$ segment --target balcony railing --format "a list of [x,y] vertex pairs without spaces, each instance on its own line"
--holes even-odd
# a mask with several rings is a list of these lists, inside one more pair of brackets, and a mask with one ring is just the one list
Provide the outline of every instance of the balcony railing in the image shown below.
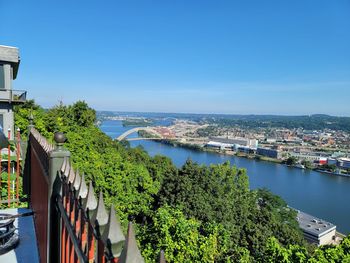
[[3,89],[0,89],[0,102],[19,103],[23,103],[27,100],[26,99],[27,92],[22,90]]

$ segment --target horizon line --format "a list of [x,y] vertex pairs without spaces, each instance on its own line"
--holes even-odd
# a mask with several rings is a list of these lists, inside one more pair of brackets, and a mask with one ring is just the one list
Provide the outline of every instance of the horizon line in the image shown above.
[[320,115],[332,117],[349,118],[350,118],[350,115],[344,116],[346,115],[332,115],[324,113],[301,114],[278,114],[274,113],[270,114],[270,113],[266,114],[248,113],[241,114],[235,113],[204,113],[184,112],[171,112],[151,111],[126,111],[120,110],[122,111],[114,110],[99,110],[95,109],[97,113],[98,112],[102,112],[123,113],[141,113],[162,114],[168,114],[197,115],[217,115],[238,116],[275,116],[294,117],[298,117],[311,116]]

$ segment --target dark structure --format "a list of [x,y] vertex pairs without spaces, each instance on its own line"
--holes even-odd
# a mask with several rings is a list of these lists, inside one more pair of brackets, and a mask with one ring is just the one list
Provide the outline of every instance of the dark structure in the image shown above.
[[280,159],[281,157],[281,152],[279,150],[266,148],[259,148],[261,147],[257,148],[257,154],[262,156],[266,156],[272,158]]
[[24,103],[26,99],[26,91],[14,90],[12,87],[12,80],[16,79],[19,66],[20,62],[19,51],[18,49],[14,47],[4,46],[0,45],[0,124],[1,128],[5,131],[10,131],[10,138],[13,139],[14,131],[13,110],[13,106],[20,103]]
[[12,215],[6,214],[0,214],[0,255],[6,253],[17,246],[19,242],[18,234],[15,232],[16,228],[14,224],[15,219],[10,216]]

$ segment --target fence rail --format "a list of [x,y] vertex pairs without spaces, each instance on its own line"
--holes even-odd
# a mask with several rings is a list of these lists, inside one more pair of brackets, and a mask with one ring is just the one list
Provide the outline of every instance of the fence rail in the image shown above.
[[[108,213],[104,203],[102,191],[96,199],[92,182],[86,183],[84,174],[80,175],[78,171],[75,171],[70,161],[70,153],[62,147],[66,137],[61,133],[55,133],[56,148],[51,144],[35,129],[31,127],[28,146],[30,166],[30,203],[35,214],[34,218],[39,249],[41,263],[48,262],[73,263],[77,262],[116,263],[140,263],[144,262],[137,244],[132,223],[129,223],[126,236],[124,236],[120,223],[117,218],[113,205]],[[163,251],[160,256],[159,262],[165,262]]]
[[[11,150],[11,140],[10,142],[11,134],[10,128],[7,133],[7,139],[3,131],[0,131],[1,137],[6,139],[6,143],[0,143],[0,202],[0,206],[7,203],[7,207],[10,207],[12,203],[16,202],[17,206],[19,203],[19,191],[20,187],[19,183],[21,174],[22,176],[21,167],[21,145],[20,130],[18,129],[15,137],[13,141],[16,151]],[[2,154],[3,152],[3,147],[7,146],[7,156],[4,160]],[[6,165],[7,162],[7,167],[3,167],[3,161]],[[6,193],[6,197],[2,194]],[[13,155],[14,152],[17,154]],[[10,171],[12,167],[12,172]]]

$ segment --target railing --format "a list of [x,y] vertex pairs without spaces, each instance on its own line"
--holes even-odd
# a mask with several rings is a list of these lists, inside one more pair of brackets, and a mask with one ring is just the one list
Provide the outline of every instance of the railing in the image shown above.
[[[30,169],[27,168],[27,173],[30,173],[30,202],[35,214],[34,219],[41,263],[48,262],[102,262],[122,263],[131,262],[144,262],[137,245],[132,223],[129,223],[127,233],[125,238],[120,224],[116,216],[114,206],[107,213],[101,191],[97,200],[91,181],[87,186],[84,174],[80,175],[78,171],[75,171],[70,161],[70,153],[62,147],[66,137],[61,133],[55,133],[56,148],[54,147],[31,126],[30,131],[26,162],[30,161]],[[165,262],[163,253],[161,253],[159,262]]]
[[[1,141],[0,146],[0,206],[4,207],[6,203],[9,208],[13,202],[18,205],[20,200],[19,195],[19,185],[21,173],[21,146],[20,131],[18,128],[15,138],[13,142],[16,149],[15,151],[16,155],[12,155],[11,146],[10,144],[11,132],[9,129],[7,133],[7,139],[4,133],[0,130]],[[3,159],[3,147],[7,145],[7,149],[5,150],[7,155],[5,159]],[[3,162],[7,163],[7,168],[3,166]],[[13,168],[11,173],[11,164],[13,164]],[[4,197],[4,192],[6,193]]]
[[49,231],[49,207],[50,195],[49,191],[50,187],[49,168],[49,153],[54,148],[50,143],[33,128],[29,135],[29,141],[26,162],[30,160],[30,205],[35,213],[35,229],[41,262],[47,262],[48,256]]
[[27,92],[25,91],[20,90],[4,89],[0,89],[0,101],[5,101],[17,103],[25,102],[26,100],[26,96]]

